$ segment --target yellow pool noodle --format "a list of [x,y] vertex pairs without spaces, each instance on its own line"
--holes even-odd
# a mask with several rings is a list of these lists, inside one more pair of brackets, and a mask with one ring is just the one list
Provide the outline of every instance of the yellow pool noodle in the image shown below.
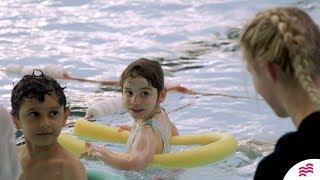
[[[235,139],[232,135],[224,133],[217,133],[209,132],[211,133],[194,134],[175,136],[171,138],[171,144],[180,145],[200,145],[202,146],[181,151],[155,155],[151,163],[152,166],[169,167],[184,167],[184,168],[201,166],[222,160],[228,157],[236,151],[237,147],[237,143]],[[128,136],[128,131],[123,131],[119,133],[117,128],[112,127],[90,122],[82,120],[78,120],[75,125],[74,134],[96,140],[111,142],[125,143]],[[78,156],[85,151],[85,146],[83,141],[69,135],[61,134],[58,141],[66,148]],[[117,153],[122,156],[127,154],[121,153]]]
[[74,129],[74,134],[78,136],[84,137],[100,141],[114,142],[117,143],[125,143],[128,137],[129,133],[128,131],[124,130],[120,132],[119,133],[118,128],[99,124],[97,123],[90,122],[86,120],[78,119],[75,124]]
[[86,149],[85,144],[84,142],[76,137],[73,136],[65,133],[61,133],[58,138],[58,143],[66,149],[68,150],[78,157],[85,152]]

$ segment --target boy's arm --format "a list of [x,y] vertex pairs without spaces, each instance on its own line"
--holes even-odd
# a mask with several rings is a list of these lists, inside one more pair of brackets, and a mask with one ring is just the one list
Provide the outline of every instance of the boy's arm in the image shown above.
[[65,160],[63,172],[64,172],[64,178],[68,180],[87,180],[87,176],[85,167],[83,165],[79,159],[75,158],[76,159],[69,160]]

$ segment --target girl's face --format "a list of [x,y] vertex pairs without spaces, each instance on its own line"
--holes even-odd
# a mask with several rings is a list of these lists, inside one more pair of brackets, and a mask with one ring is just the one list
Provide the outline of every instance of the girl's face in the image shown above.
[[157,89],[153,87],[148,82],[146,79],[140,76],[139,76],[132,78],[130,77],[124,81],[123,88],[123,100],[124,106],[135,120],[145,120],[150,117],[155,110],[159,103],[163,102],[165,97],[165,93],[161,92],[158,100],[158,96]]
[[69,114],[69,110],[65,110],[64,107],[58,104],[58,97],[55,95],[45,95],[44,102],[40,102],[35,98],[26,98],[21,107],[19,111],[18,117],[13,116],[13,119],[18,129],[22,129],[26,140],[28,140],[32,145],[39,146],[47,146],[56,143],[59,135],[63,126],[64,126],[66,121]]

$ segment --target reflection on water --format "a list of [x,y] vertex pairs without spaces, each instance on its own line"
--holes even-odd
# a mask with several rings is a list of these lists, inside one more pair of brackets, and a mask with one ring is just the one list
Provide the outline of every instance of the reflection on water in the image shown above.
[[221,52],[233,52],[239,50],[238,40],[240,32],[240,28],[228,28],[224,37],[219,34],[214,34],[205,40],[199,41],[192,41],[185,44],[183,48],[179,49],[182,52],[174,52],[180,56],[175,58],[170,58],[156,57],[152,59],[158,61],[159,61],[165,69],[167,68],[169,72],[174,72],[187,70],[194,69],[199,69],[204,67],[204,65],[199,65],[202,61],[201,56],[214,52],[220,53]]

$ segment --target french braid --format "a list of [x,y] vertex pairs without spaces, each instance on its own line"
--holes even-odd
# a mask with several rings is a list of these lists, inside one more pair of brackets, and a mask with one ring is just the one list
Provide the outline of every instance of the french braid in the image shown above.
[[[245,29],[241,37],[241,45],[246,55],[257,62],[250,62],[257,65],[265,63],[261,61],[269,61],[278,65],[284,72],[291,73],[298,81],[302,87],[308,94],[312,101],[320,107],[320,97],[312,79],[312,75],[319,72],[320,66],[318,60],[320,57],[319,48],[320,50],[320,35],[319,28],[305,12],[297,8],[291,7],[282,7],[258,13],[254,19]],[[244,59],[251,59],[247,57]]]

